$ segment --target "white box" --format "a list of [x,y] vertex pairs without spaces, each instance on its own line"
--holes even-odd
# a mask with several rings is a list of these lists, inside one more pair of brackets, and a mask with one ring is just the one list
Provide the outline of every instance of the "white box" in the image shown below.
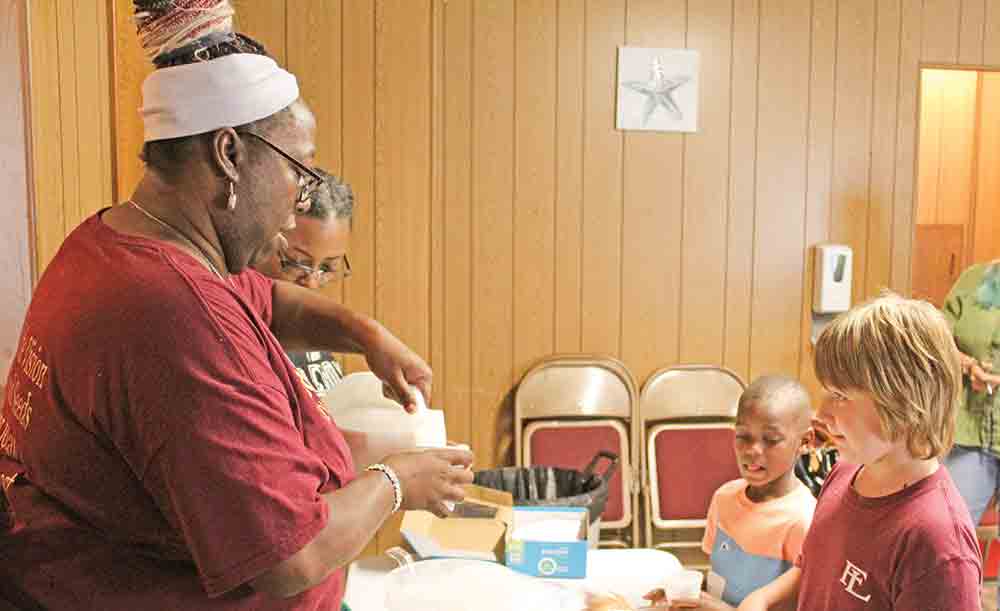
[[848,310],[851,305],[853,255],[850,246],[836,244],[820,244],[815,247],[814,270],[813,311],[818,314],[840,313]]

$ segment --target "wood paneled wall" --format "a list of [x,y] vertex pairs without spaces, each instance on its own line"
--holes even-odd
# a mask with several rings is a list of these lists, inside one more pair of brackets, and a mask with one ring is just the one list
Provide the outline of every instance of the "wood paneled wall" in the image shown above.
[[980,95],[980,72],[972,70],[952,70],[926,69],[921,72],[921,91],[919,132],[917,224],[949,224],[962,226],[964,246],[959,270],[969,264],[973,257],[973,215],[976,192]]
[[31,144],[37,252],[35,261],[39,274],[55,254],[66,235],[91,213],[114,203],[111,104],[111,60],[107,2],[56,0],[32,0],[27,3],[29,28]]
[[982,72],[981,77],[979,116],[977,171],[973,243],[973,261],[982,262],[1000,259],[1000,171],[1000,89],[1000,72]]
[[[243,0],[236,2],[239,24],[296,72],[320,123],[319,162],[346,176],[358,195],[354,242],[355,276],[332,292],[386,323],[430,360],[436,372],[434,403],[446,408],[451,437],[473,444],[481,467],[508,459],[510,390],[532,361],[551,352],[604,352],[620,356],[641,383],[657,367],[684,362],[721,362],[747,379],[768,371],[794,374],[811,383],[810,346],[811,245],[825,241],[845,242],[855,249],[855,302],[888,286],[905,293],[910,289],[919,63],[1000,64],[1000,1],[992,0],[441,0]],[[620,45],[686,47],[702,51],[701,120],[697,134],[625,133],[614,130],[616,51]],[[145,62],[129,44],[118,44],[116,85],[119,181],[125,195],[139,172],[135,156],[142,133],[134,109]],[[119,13],[116,41],[135,38]]]
[[28,116],[26,111],[27,67],[27,22],[25,0],[0,0],[0,133],[4,134],[4,144],[0,149],[0,183],[5,189],[5,204],[0,207],[0,266],[4,271],[4,289],[0,294],[0,387],[3,384],[18,343],[22,321],[30,298],[33,272],[31,252],[32,246],[30,217],[31,213],[28,166]]
[[995,176],[1000,158],[1000,141],[998,135],[1000,116],[1000,73],[978,70],[923,69],[921,73],[921,93],[919,131],[920,148],[918,162],[919,186],[917,198],[917,224],[959,224],[963,229],[963,250],[959,268],[963,268],[974,262],[990,261],[1000,255],[1000,238],[995,237],[996,217],[1000,209],[1000,191]]

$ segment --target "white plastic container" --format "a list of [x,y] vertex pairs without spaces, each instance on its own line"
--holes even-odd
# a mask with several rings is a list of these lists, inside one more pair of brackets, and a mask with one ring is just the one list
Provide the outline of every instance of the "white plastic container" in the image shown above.
[[684,570],[681,564],[672,553],[659,550],[638,548],[639,549],[604,549],[590,550],[588,554],[588,565],[585,587],[588,591],[596,593],[611,593],[619,595],[627,601],[634,610],[650,605],[644,596],[655,589],[663,588],[672,574]]
[[440,559],[423,561],[397,568],[386,576],[384,584],[386,594],[385,607],[388,611],[545,611],[577,611],[582,608],[580,594],[564,587],[521,575],[499,564],[472,560]]
[[665,589],[667,596],[671,601],[684,600],[699,600],[703,575],[700,571],[694,570],[683,570],[670,574],[666,580]]
[[447,446],[447,435],[443,411],[428,409],[421,393],[415,388],[411,388],[417,399],[418,408],[414,414],[407,413],[400,404],[384,396],[382,392],[382,382],[371,372],[359,372],[347,376],[329,390],[324,399],[324,403],[339,428],[347,434],[358,472],[394,453],[421,448],[439,448]]

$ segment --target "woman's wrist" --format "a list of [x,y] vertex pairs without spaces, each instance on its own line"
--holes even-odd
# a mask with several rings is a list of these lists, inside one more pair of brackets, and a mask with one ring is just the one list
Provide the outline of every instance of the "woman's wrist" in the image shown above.
[[961,373],[964,375],[969,375],[971,368],[975,362],[975,359],[959,351],[959,357]]
[[367,467],[366,471],[380,472],[387,479],[393,490],[393,506],[391,512],[393,514],[399,510],[403,501],[403,492],[401,483],[397,474],[394,469],[387,465],[382,463],[377,463]]

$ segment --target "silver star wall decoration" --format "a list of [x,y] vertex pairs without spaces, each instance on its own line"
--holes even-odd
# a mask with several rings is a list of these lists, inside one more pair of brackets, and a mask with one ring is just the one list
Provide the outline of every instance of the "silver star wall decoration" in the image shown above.
[[698,76],[699,55],[696,51],[651,48],[621,47],[619,51],[618,77],[619,82],[617,124],[617,129],[694,132],[697,128]]

